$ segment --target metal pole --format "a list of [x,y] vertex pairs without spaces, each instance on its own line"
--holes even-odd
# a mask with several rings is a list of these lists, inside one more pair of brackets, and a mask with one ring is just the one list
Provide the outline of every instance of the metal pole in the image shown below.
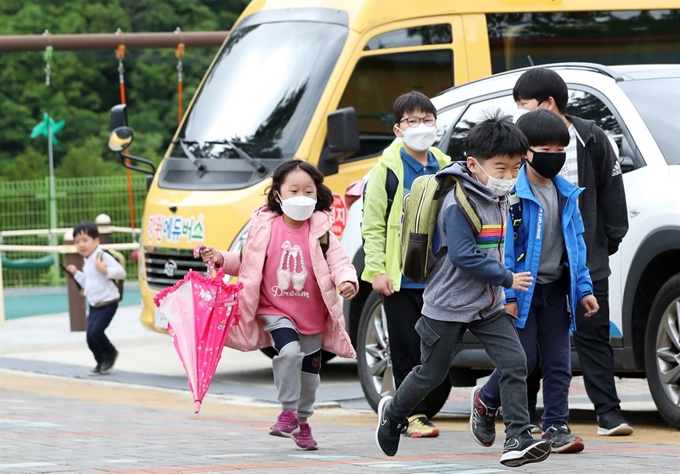
[[0,325],[5,325],[5,319],[4,298],[4,291],[2,271],[2,254],[0,251]]
[[[50,210],[49,208],[50,216],[50,225],[49,244],[54,247],[57,243],[56,236],[52,231],[52,229],[56,229],[57,225],[56,191],[55,190],[54,164],[53,151],[53,145],[51,129],[51,122],[48,117],[48,145],[49,167],[49,196]],[[55,259],[57,259],[58,255],[55,255]],[[54,261],[58,263],[58,259]]]
[[186,32],[182,31],[180,39],[174,32],[164,33],[86,34],[15,35],[0,35],[0,52],[42,50],[50,45],[59,50],[92,50],[115,49],[121,44],[125,45],[127,49],[156,48],[176,48],[179,41],[189,48],[207,48],[220,46],[229,35],[229,31],[203,32]]

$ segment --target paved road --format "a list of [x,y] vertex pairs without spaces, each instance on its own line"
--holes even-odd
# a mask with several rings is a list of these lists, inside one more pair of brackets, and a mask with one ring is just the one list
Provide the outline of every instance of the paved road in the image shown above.
[[[320,409],[310,421],[320,448],[316,453],[297,450],[292,440],[270,437],[267,432],[279,409],[267,406],[226,404],[214,395],[207,399],[199,416],[191,412],[192,403],[186,393],[98,381],[78,380],[0,370],[1,387],[0,431],[0,473],[144,473],[149,474],[216,473],[439,473],[474,474],[512,471],[498,463],[502,443],[485,449],[472,441],[464,420],[443,419],[438,422],[443,434],[438,439],[428,440],[403,439],[397,458],[385,458],[374,445],[375,415],[342,409]],[[633,438],[599,438],[588,434],[594,426],[573,425],[574,429],[585,434],[586,451],[572,455],[553,455],[543,463],[518,468],[514,472],[588,473],[680,473],[680,432],[654,427],[637,426],[638,430]]]
[[[110,377],[87,377],[87,371],[93,363],[82,333],[69,333],[67,314],[40,316],[9,321],[0,330],[0,473],[88,473],[103,472],[172,474],[208,472],[281,473],[462,473],[511,472],[498,462],[502,447],[502,435],[496,447],[485,449],[473,442],[468,432],[469,388],[455,388],[437,421],[443,433],[437,440],[404,439],[397,458],[383,457],[374,445],[375,416],[363,398],[352,360],[334,360],[323,369],[318,408],[311,424],[321,449],[312,453],[297,450],[292,441],[268,436],[267,431],[279,412],[271,376],[271,362],[261,354],[225,350],[216,378],[200,414],[194,416],[184,374],[168,336],[143,330],[136,318],[140,308],[122,308],[108,332],[122,353]],[[579,378],[574,379],[570,392],[572,430],[585,438],[586,451],[575,455],[555,455],[544,463],[514,470],[519,472],[680,473],[680,431],[665,426],[654,411],[644,379],[616,381],[626,414],[636,427],[635,435],[627,438],[604,438],[595,436],[594,417]]]

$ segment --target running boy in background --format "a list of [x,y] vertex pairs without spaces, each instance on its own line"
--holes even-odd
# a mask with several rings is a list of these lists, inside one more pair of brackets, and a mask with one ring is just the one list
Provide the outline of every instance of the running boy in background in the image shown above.
[[[399,265],[401,253],[399,231],[402,213],[403,196],[408,192],[415,178],[436,173],[443,166],[450,162],[450,158],[432,145],[436,139],[436,109],[430,100],[420,92],[412,91],[397,98],[394,104],[394,134],[401,138],[384,151],[382,156],[372,170],[366,189],[363,206],[362,236],[364,240],[365,266],[361,278],[372,284],[373,289],[381,295],[387,321],[390,351],[395,384],[398,389],[408,374],[420,361],[420,337],[414,327],[421,314],[424,286],[402,276]],[[428,420],[428,401],[426,397],[418,403],[409,414],[407,436],[421,438],[438,436],[439,430]]]
[[500,389],[507,435],[500,463],[513,467],[546,459],[551,452],[548,441],[531,438],[526,393],[526,359],[511,317],[503,306],[503,287],[521,292],[531,287],[532,278],[529,272],[513,273],[503,264],[507,203],[506,193],[514,186],[521,162],[528,149],[527,141],[517,126],[497,115],[478,124],[469,133],[465,143],[467,161],[455,163],[441,170],[438,175],[452,174],[459,180],[457,186],[462,186],[482,223],[481,233],[475,235],[464,211],[460,209],[452,189],[444,199],[436,227],[440,240],[449,252],[437,261],[427,278],[423,299],[422,316],[415,326],[421,338],[422,363],[413,369],[392,397],[384,397],[379,404],[376,438],[378,446],[385,455],[394,456],[398,449],[401,432],[406,429],[408,415],[427,394],[447,377],[457,344],[468,329],[480,340],[493,364],[500,372]]
[[93,221],[82,221],[73,228],[74,242],[77,251],[84,259],[83,271],[79,271],[75,265],[69,265],[65,268],[74,278],[83,290],[84,294],[89,305],[89,311],[87,319],[86,337],[89,348],[93,354],[97,364],[91,371],[91,375],[108,374],[116,361],[118,352],[104,332],[111,322],[116,313],[121,296],[117,285],[114,280],[124,280],[126,276],[125,270],[114,257],[99,247],[100,243],[98,228]]
[[[514,225],[507,230],[505,255],[507,267],[513,272],[530,271],[536,282],[527,292],[506,291],[506,311],[514,317],[520,340],[526,354],[528,373],[533,372],[539,353],[542,368],[544,411],[542,417],[543,438],[550,442],[552,453],[573,453],[583,451],[584,445],[582,439],[572,434],[568,426],[569,410],[568,400],[571,372],[570,328],[576,330],[575,319],[570,316],[566,301],[574,310],[579,303],[584,307],[586,318],[598,312],[597,302],[592,293],[592,283],[586,263],[586,250],[583,236],[584,228],[578,207],[578,197],[582,191],[558,174],[564,165],[566,154],[564,150],[569,143],[569,130],[559,116],[547,110],[536,110],[520,117],[516,123],[528,139],[527,165],[520,170],[516,187],[517,202],[513,202],[510,213]],[[472,392],[471,434],[478,443],[487,447],[492,445],[495,434],[495,417],[502,404],[499,381],[501,374],[496,369],[483,387],[475,387]]]

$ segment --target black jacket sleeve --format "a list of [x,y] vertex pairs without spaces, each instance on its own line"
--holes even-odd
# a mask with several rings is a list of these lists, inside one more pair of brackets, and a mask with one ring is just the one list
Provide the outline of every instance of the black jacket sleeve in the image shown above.
[[604,222],[604,231],[608,241],[608,249],[610,255],[616,252],[620,243],[627,232],[629,227],[628,220],[628,214],[621,168],[615,153],[605,132],[599,126],[593,126],[592,130],[595,138],[590,144],[594,149],[590,155],[599,158],[597,162],[596,181],[598,200]]

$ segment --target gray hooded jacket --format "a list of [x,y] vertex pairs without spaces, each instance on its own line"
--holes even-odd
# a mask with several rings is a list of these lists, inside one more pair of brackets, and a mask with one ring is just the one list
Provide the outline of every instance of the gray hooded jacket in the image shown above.
[[456,203],[453,192],[449,192],[445,198],[437,222],[438,241],[447,248],[447,255],[439,259],[425,281],[423,315],[434,320],[468,323],[486,317],[503,309],[504,293],[502,287],[511,288],[514,275],[504,266],[505,227],[508,214],[507,197],[496,197],[470,173],[465,162],[457,162],[437,172],[437,176],[448,174],[454,175],[465,188],[469,200],[483,224],[482,230],[476,237],[464,214]]

